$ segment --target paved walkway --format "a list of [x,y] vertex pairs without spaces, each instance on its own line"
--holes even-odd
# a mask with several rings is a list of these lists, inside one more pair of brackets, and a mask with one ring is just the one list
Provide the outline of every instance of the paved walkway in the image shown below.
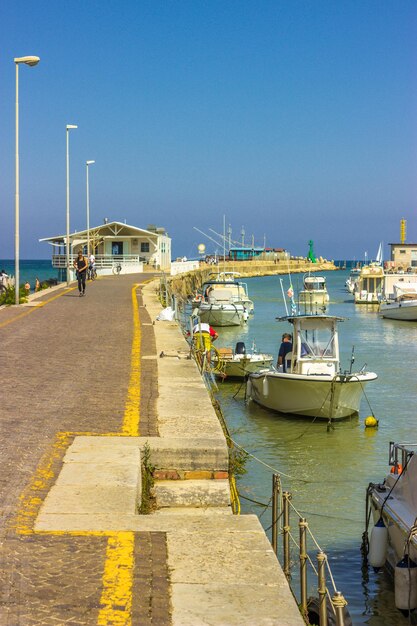
[[[1,510],[0,533],[0,624],[13,626],[77,624],[131,624],[123,618],[131,612],[132,623],[170,625],[170,617],[165,534],[160,532],[140,532],[133,535],[132,549],[136,563],[131,606],[121,597],[119,609],[112,612],[106,604],[106,587],[108,583],[109,551],[120,549],[116,535],[101,533],[33,533],[33,524],[41,503],[59,473],[64,453],[77,433],[96,434],[123,433],[131,365],[132,333],[132,283],[148,280],[149,276],[121,276],[105,278],[87,285],[87,295],[81,299],[75,289],[46,292],[39,301],[47,303],[41,307],[11,307],[0,312],[0,360],[1,382],[0,418],[0,494]],[[140,435],[157,435],[155,401],[157,385],[155,361],[145,360],[141,373],[146,379],[140,401]],[[154,338],[148,327],[141,335],[141,355],[155,353]],[[150,323],[146,311],[141,308],[140,323]],[[137,293],[141,305],[140,288]]]

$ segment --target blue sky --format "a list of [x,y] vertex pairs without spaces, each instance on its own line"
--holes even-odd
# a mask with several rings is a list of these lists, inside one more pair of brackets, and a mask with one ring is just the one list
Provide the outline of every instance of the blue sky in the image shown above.
[[2,1],[0,11],[0,258],[14,258],[14,181],[15,69],[13,57],[36,54],[42,58],[37,68],[19,67],[21,258],[48,258],[51,249],[37,239],[65,232],[66,190],[65,125],[78,124],[70,137],[71,173],[71,230],[86,228],[85,160],[96,160],[90,171],[91,224],[98,224],[106,217],[144,227],[151,223],[166,227],[173,240],[173,255],[196,256],[198,242],[213,246],[192,228],[223,230],[223,214],[237,240],[243,224],[249,243],[253,233],[256,245],[283,246],[296,255],[308,253],[308,239],[314,239],[316,253],[329,258],[363,258],[365,249],[375,257],[379,242],[399,241],[400,218],[407,218],[408,242],[417,242],[417,2],[405,0],[304,0],[268,1],[184,0],[146,1],[44,0],[38,3]]

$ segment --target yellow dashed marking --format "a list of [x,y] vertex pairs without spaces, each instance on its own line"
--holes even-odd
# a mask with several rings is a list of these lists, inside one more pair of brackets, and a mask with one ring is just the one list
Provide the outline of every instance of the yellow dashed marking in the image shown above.
[[43,500],[40,496],[41,491],[49,486],[51,481],[54,477],[53,464],[63,456],[63,452],[68,446],[71,437],[71,433],[58,433],[52,448],[52,453],[49,449],[42,458],[30,482],[21,495],[19,509],[15,521],[16,532],[20,534],[29,534],[33,533],[33,525],[38,513]]
[[134,532],[118,532],[109,537],[107,545],[105,568],[103,576],[103,588],[100,603],[102,607],[99,613],[97,622],[98,626],[131,626],[131,620],[134,554]]
[[15,317],[4,322],[0,323],[0,328],[4,327],[11,323],[28,315],[41,308],[46,304],[66,294],[75,289],[74,287],[68,289],[52,297],[47,300],[40,302],[32,308],[20,314]]
[[135,284],[131,293],[132,298],[133,318],[133,336],[131,352],[131,366],[129,386],[128,390],[123,423],[123,433],[129,436],[139,436],[139,421],[140,417],[139,413],[140,405],[140,377],[141,373],[140,358],[141,336],[138,305],[136,291],[139,285]]

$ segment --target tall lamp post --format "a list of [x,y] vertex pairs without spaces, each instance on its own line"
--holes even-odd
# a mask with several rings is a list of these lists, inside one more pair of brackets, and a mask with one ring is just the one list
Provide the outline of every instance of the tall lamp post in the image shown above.
[[86,198],[87,220],[87,257],[89,260],[90,252],[90,213],[89,190],[89,166],[95,163],[95,160],[86,161]]
[[66,268],[67,286],[69,286],[70,280],[70,269],[69,246],[70,224],[70,208],[69,185],[69,131],[73,129],[77,129],[79,127],[76,125],[67,125],[66,128]]
[[15,180],[16,184],[15,189],[15,304],[19,306],[20,264],[19,266],[20,258],[19,224],[20,220],[19,211],[20,210],[19,203],[19,125],[19,65],[24,64],[30,66],[38,65],[40,58],[36,56],[26,56],[22,57],[14,58],[16,69],[16,97],[15,101],[16,119],[16,126],[15,135],[16,139],[15,144]]

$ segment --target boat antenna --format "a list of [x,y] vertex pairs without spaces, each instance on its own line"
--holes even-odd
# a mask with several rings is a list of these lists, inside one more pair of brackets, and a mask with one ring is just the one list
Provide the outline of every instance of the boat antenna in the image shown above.
[[223,264],[225,268],[226,244],[226,217],[227,216],[223,215]]
[[278,279],[280,280],[281,288],[284,302],[286,313],[287,318],[289,315],[286,299],[283,286],[283,280],[282,278]]
[[352,368],[355,360],[354,351],[355,348],[353,344],[352,349],[352,350],[350,362],[350,367],[349,374],[352,374]]

